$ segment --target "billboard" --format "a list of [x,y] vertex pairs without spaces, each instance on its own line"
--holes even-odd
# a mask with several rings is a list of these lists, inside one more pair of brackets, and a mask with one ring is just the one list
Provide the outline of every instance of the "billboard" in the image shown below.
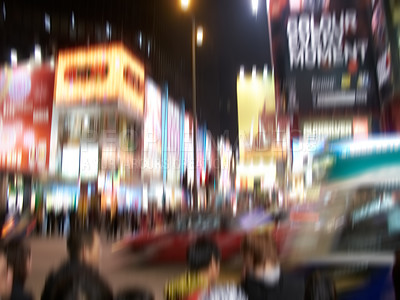
[[55,84],[55,101],[57,105],[79,105],[95,103],[106,103],[120,101],[127,107],[141,115],[143,114],[145,84],[144,65],[126,50],[121,43],[95,46],[78,48],[60,51],[57,64]]
[[178,183],[180,182],[180,174],[181,170],[180,165],[180,116],[181,114],[180,107],[170,98],[168,102],[168,119],[167,124],[168,128],[167,137],[167,179],[169,182]]
[[382,99],[385,100],[389,97],[392,91],[393,84],[392,73],[392,63],[390,46],[385,13],[384,5],[382,0],[372,1],[372,20],[371,24],[374,48],[377,59],[377,64],[376,69],[378,82],[378,86],[380,94]]
[[79,177],[80,155],[80,149],[79,145],[66,145],[63,147],[62,154],[62,177],[68,179],[76,179]]
[[240,152],[244,151],[244,149],[251,149],[254,145],[254,141],[261,131],[261,128],[259,128],[260,120],[263,115],[275,115],[275,84],[273,75],[271,74],[264,76],[258,74],[254,77],[250,75],[238,76],[237,81],[238,120],[239,128],[239,142]]
[[82,180],[90,180],[97,179],[98,172],[99,168],[99,148],[98,144],[81,144],[80,155],[80,176]]
[[189,113],[185,113],[184,132],[184,169],[187,173],[187,180],[188,184],[190,184],[194,182],[194,126],[193,119]]
[[326,139],[331,140],[340,139],[344,139],[352,137],[357,138],[363,138],[368,137],[369,133],[369,120],[367,117],[357,116],[359,117],[349,118],[321,119],[310,119],[302,120],[301,123],[303,138],[308,141],[314,141],[314,142]]
[[149,176],[159,178],[161,177],[161,143],[162,139],[161,126],[161,90],[151,79],[147,78],[146,83],[145,101],[144,122],[144,147],[142,173],[145,176]]
[[33,173],[46,170],[49,164],[49,156],[53,100],[54,72],[49,65],[43,65],[39,67],[34,67],[29,65],[12,68],[0,69],[0,169]]
[[316,1],[304,0],[293,0],[287,1],[271,0],[269,4],[269,21],[271,33],[271,46],[276,76],[281,81],[288,111],[297,111],[304,113],[321,110],[348,109],[378,109],[380,104],[377,89],[373,46],[370,41],[371,31],[371,0],[320,0]]

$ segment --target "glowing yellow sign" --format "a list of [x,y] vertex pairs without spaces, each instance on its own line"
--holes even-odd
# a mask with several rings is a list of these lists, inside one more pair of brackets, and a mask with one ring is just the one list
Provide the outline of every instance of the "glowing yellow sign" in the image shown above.
[[239,76],[237,79],[237,90],[238,112],[239,137],[240,139],[240,153],[242,154],[245,148],[250,149],[252,148],[254,138],[260,133],[259,126],[259,119],[262,114],[275,114],[275,89],[274,78],[272,74],[266,74],[267,76],[258,75],[254,76]]
[[101,103],[106,103],[120,101],[129,108],[143,115],[145,73],[143,64],[139,60],[129,53],[125,47],[121,44],[112,44],[83,48],[77,48],[69,50],[60,51],[58,58],[55,83],[55,101],[57,105],[78,105],[103,102]]

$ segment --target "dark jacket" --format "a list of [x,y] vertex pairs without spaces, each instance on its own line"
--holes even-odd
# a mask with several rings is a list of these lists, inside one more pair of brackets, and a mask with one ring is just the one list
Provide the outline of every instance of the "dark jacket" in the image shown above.
[[91,297],[100,300],[108,300],[113,298],[111,290],[105,281],[103,280],[98,272],[90,267],[78,262],[72,261],[74,262],[69,261],[60,267],[57,271],[50,274],[46,280],[44,288],[41,297],[42,300],[52,300],[59,299],[60,296],[64,296],[65,292],[70,291],[68,286],[76,286],[76,284],[82,284],[82,288],[89,294],[95,295]]
[[249,300],[303,300],[304,296],[304,281],[297,278],[290,274],[282,273],[278,282],[274,285],[269,285],[257,279],[251,275],[247,275],[242,283],[242,287]]
[[22,284],[18,282],[13,282],[11,295],[10,300],[32,300],[34,299],[32,295],[31,294],[24,291],[23,284]]
[[396,300],[400,300],[400,264],[396,263],[393,268],[392,275],[393,283],[395,294],[395,298]]

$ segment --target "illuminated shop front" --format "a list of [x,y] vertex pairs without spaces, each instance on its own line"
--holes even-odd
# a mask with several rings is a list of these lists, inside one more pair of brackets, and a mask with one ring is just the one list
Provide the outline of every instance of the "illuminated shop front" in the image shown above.
[[[95,200],[101,197],[101,207],[105,209],[110,206],[118,206],[117,198],[127,199],[126,194],[135,183],[140,181],[141,175],[142,139],[145,85],[144,68],[143,63],[136,58],[121,44],[109,44],[63,50],[59,52],[56,72],[55,91],[55,116],[53,120],[52,151],[51,155],[50,174],[67,182],[75,182],[80,188],[80,199]],[[124,182],[124,188],[120,185]]]
[[30,61],[14,67],[5,67],[0,70],[0,133],[1,141],[0,150],[1,194],[0,206],[7,205],[10,212],[26,209],[35,208],[35,195],[33,178],[47,172],[49,165],[50,139],[51,133],[51,124],[53,109],[54,67],[48,62],[41,64],[37,62]]

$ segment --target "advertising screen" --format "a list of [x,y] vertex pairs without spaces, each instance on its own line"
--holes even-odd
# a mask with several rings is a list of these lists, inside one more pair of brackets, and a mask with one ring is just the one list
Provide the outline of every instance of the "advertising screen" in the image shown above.
[[202,176],[203,173],[205,173],[205,162],[206,164],[205,157],[205,151],[206,141],[205,128],[201,126],[197,126],[197,138],[196,142],[197,150],[196,156],[197,154],[196,160],[197,166],[196,171],[197,169],[197,178],[198,184],[201,184]]
[[94,103],[104,103],[121,100],[127,107],[142,115],[143,110],[145,86],[144,81],[144,67],[142,63],[132,55],[120,44],[110,44],[67,50],[59,52],[56,74],[55,91],[55,100],[58,105],[78,105]]
[[144,176],[161,177],[161,143],[162,139],[161,126],[161,92],[159,87],[151,80],[147,78],[146,83],[145,103],[144,120],[144,147],[143,158],[142,173]]
[[373,11],[372,16],[372,30],[373,42],[375,51],[377,58],[377,65],[376,67],[379,91],[383,100],[386,100],[389,96],[392,90],[392,73],[391,54],[389,41],[389,37],[387,28],[385,12],[382,0],[373,1],[372,7]]
[[48,169],[51,130],[54,78],[54,71],[47,65],[34,68],[27,65],[11,69],[5,68],[0,70],[0,168],[4,170],[11,170],[28,172],[33,173]]
[[190,114],[186,113],[185,115],[184,134],[184,163],[185,167],[184,168],[187,173],[187,179],[188,183],[193,183],[194,179],[194,148],[193,133],[194,131],[193,120]]
[[259,120],[262,115],[275,115],[275,84],[273,75],[263,76],[259,74],[255,77],[246,75],[242,77],[237,77],[237,92],[238,110],[239,138],[240,148],[241,154],[244,149],[250,149],[254,146],[254,141],[261,131],[259,127]]
[[81,179],[86,180],[93,179],[97,179],[99,162],[99,149],[98,144],[82,144],[81,146],[80,165],[80,173]]
[[72,146],[64,146],[62,152],[62,177],[63,177],[67,179],[77,179],[79,175],[79,165],[80,159],[79,157],[80,153],[80,149],[78,145],[73,145],[75,146],[70,145]]
[[304,113],[321,110],[346,109],[378,109],[380,104],[377,90],[373,50],[373,45],[370,40],[371,28],[371,0],[320,0],[316,1],[304,0],[293,0],[287,1],[271,0],[269,6],[269,18],[273,58],[275,73],[281,81],[288,111],[298,111]]
[[167,154],[167,180],[170,182],[179,183],[180,179],[180,124],[180,109],[178,105],[171,99],[169,99],[168,104],[168,131]]

